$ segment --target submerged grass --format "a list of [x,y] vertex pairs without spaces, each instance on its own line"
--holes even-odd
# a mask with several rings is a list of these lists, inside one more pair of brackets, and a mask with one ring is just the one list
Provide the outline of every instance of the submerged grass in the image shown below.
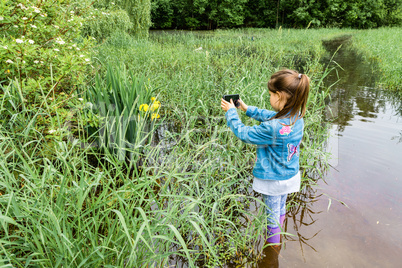
[[[261,253],[255,250],[266,225],[265,210],[254,211],[250,207],[251,201],[264,205],[250,193],[250,176],[255,156],[255,148],[238,140],[226,126],[223,112],[219,106],[221,95],[238,92],[247,104],[270,109],[266,84],[272,73],[284,67],[297,69],[311,77],[311,90],[305,122],[305,136],[302,144],[301,161],[304,189],[321,177],[326,165],[326,155],[323,149],[327,133],[324,117],[325,100],[329,94],[329,89],[323,87],[323,79],[329,72],[319,63],[325,52],[320,40],[350,32],[337,30],[252,30],[217,31],[212,33],[152,34],[149,40],[138,40],[126,35],[116,33],[94,52],[100,74],[105,73],[108,65],[123,66],[139,77],[145,77],[153,87],[160,90],[154,94],[161,102],[162,119],[151,143],[134,144],[133,148],[142,148],[131,152],[136,155],[127,161],[121,161],[111,150],[101,151],[95,147],[83,146],[84,135],[62,135],[57,139],[50,139],[34,129],[35,119],[39,114],[55,120],[61,130],[65,123],[57,120],[58,116],[45,107],[31,111],[23,100],[7,94],[2,95],[0,117],[9,123],[2,125],[0,131],[0,225],[0,254],[4,265],[14,266],[89,267],[167,267],[179,259],[191,266],[220,267],[229,261],[244,266],[241,260],[256,261]],[[89,113],[84,107],[75,107],[77,119],[76,133],[85,133],[86,121],[81,120],[81,113]],[[241,114],[244,123],[251,125],[255,122]],[[2,92],[16,90],[10,86]]]

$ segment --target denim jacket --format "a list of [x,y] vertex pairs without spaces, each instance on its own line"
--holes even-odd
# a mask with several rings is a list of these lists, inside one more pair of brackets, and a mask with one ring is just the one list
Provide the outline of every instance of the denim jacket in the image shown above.
[[225,113],[227,124],[236,136],[244,142],[257,145],[257,160],[253,169],[253,175],[257,178],[271,180],[286,180],[291,178],[299,172],[299,155],[300,145],[303,134],[304,123],[302,118],[297,120],[294,124],[290,126],[290,118],[268,120],[276,114],[276,112],[249,106],[247,110],[246,115],[262,123],[251,127],[243,124],[240,119],[235,108],[230,109]]

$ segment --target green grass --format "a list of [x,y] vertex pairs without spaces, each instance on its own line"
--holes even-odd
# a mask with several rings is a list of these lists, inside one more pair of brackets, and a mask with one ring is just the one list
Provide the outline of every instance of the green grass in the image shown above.
[[401,40],[402,32],[402,28],[384,28],[358,31],[354,36],[353,45],[357,51],[363,55],[370,63],[378,64],[379,68],[376,72],[378,72],[381,86],[388,89],[393,89],[400,92],[402,89],[401,85],[402,63],[402,44]]
[[[0,257],[5,265],[20,267],[168,267],[171,258],[181,258],[192,266],[205,266],[218,267],[229,261],[242,265],[242,261],[255,262],[259,258],[258,244],[266,224],[265,213],[261,208],[257,213],[250,209],[250,202],[263,203],[251,193],[250,176],[255,156],[255,147],[242,143],[228,129],[219,103],[222,94],[239,93],[247,104],[270,109],[266,84],[271,74],[283,67],[294,68],[311,77],[311,90],[305,122],[305,136],[302,144],[301,161],[304,189],[314,185],[315,181],[323,176],[327,163],[324,147],[328,131],[324,118],[325,101],[330,89],[323,87],[323,78],[330,72],[319,62],[326,53],[321,44],[321,40],[352,33],[348,30],[329,29],[315,30],[273,30],[251,29],[244,30],[218,31],[211,33],[166,34],[152,35],[149,40],[139,40],[126,35],[116,34],[95,49],[93,58],[99,65],[94,66],[102,77],[106,74],[106,66],[124,67],[139,78],[144,77],[161,103],[158,133],[162,132],[159,142],[145,143],[139,139],[132,139],[133,157],[125,161],[113,152],[81,145],[92,140],[85,132],[89,124],[99,125],[96,118],[88,119],[89,109],[72,98],[64,110],[55,109],[59,104],[46,104],[33,108],[22,99],[20,90],[12,85],[3,87],[0,116],[2,124],[0,131]],[[38,118],[45,118],[52,123],[51,128],[61,129],[57,136],[49,136],[35,128]],[[66,131],[64,119],[69,107],[74,116],[70,119],[73,126],[70,132]],[[250,125],[256,123],[242,114],[243,122]],[[123,80],[135,81],[122,73]],[[137,105],[136,97],[131,97],[131,103]],[[38,95],[38,99],[45,99],[45,93]]]

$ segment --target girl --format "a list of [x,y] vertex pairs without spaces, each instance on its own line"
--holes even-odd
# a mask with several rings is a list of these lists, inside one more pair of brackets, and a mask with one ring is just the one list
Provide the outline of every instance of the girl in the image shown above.
[[232,100],[228,102],[221,98],[221,106],[225,113],[227,124],[236,136],[244,142],[257,145],[257,159],[253,169],[253,189],[263,195],[264,202],[267,207],[268,224],[267,229],[267,243],[280,243],[280,234],[286,214],[286,202],[287,194],[300,191],[299,149],[303,134],[303,123],[309,91],[309,78],[305,75],[292,70],[285,69],[277,72],[272,75],[268,83],[270,98],[270,104],[275,111],[270,111],[247,105],[241,100],[239,100],[241,110],[248,116],[262,123],[251,127],[243,124],[239,118]]

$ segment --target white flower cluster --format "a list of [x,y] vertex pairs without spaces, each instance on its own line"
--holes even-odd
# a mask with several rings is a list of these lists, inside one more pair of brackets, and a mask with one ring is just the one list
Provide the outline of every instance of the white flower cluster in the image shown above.
[[27,10],[29,8],[25,7],[22,3],[20,3],[16,6],[19,7],[23,10]]
[[65,44],[65,41],[61,40],[63,39],[59,37],[57,38],[56,39],[56,43],[61,44],[61,45]]
[[[60,130],[59,128],[55,129],[52,129],[48,130],[48,133],[51,134],[56,132]],[[54,99],[50,98],[48,98],[52,100]]]

